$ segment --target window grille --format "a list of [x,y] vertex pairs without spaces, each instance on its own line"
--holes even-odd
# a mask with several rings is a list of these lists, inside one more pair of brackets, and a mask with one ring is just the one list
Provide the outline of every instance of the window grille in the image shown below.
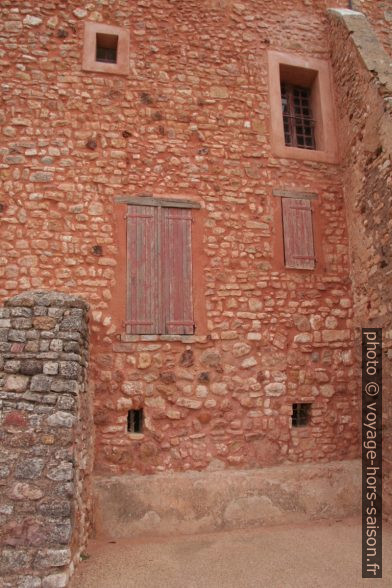
[[293,403],[292,424],[293,427],[299,427],[308,425],[310,420],[310,412],[311,404],[307,403]]
[[117,59],[118,35],[112,35],[97,33],[96,36],[96,61],[107,63],[117,64]]
[[285,145],[307,149],[316,149],[315,136],[314,130],[315,122],[313,118],[310,103],[311,89],[286,83],[282,83],[281,88],[282,106],[284,129]]

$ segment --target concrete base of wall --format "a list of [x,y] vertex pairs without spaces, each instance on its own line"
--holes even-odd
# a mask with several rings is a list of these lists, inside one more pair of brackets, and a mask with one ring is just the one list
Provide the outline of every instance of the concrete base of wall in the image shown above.
[[126,476],[96,477],[94,482],[95,502],[95,527],[97,536],[103,536],[112,538],[209,532],[226,529],[245,528],[266,525],[296,523],[319,519],[348,517],[359,514],[361,497],[361,465],[359,460],[315,465],[290,465],[265,468],[257,470],[169,473],[148,476],[132,475]]

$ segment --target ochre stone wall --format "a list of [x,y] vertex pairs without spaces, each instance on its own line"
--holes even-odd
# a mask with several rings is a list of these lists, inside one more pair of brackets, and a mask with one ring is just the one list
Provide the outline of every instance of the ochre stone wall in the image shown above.
[[344,176],[344,185],[349,231],[354,300],[354,325],[357,329],[357,344],[358,358],[360,362],[361,327],[383,327],[383,380],[384,444],[383,448],[384,464],[384,486],[385,512],[390,515],[392,510],[391,477],[392,468],[391,455],[392,446],[391,441],[392,406],[391,398],[392,372],[392,257],[391,241],[392,185],[391,157],[392,153],[392,77],[390,61],[364,17],[359,14],[343,15],[331,11],[331,35],[333,51],[332,55],[340,122],[340,134]]
[[1,448],[0,453],[0,566],[1,586],[5,588],[61,588],[67,585],[69,576],[85,545],[91,522],[91,474],[93,457],[92,444],[93,434],[91,397],[87,385],[88,356],[87,315],[88,305],[82,300],[66,294],[53,292],[27,292],[10,299],[0,311],[0,357],[1,381],[0,404],[1,408],[0,429]]
[[[373,31],[381,42],[385,51],[392,57],[392,6],[390,0],[352,0],[352,10],[362,12],[368,19]],[[339,7],[338,3],[330,4],[330,8],[337,8]],[[344,6],[344,3],[339,6]],[[348,8],[348,2],[346,6]]]
[[[268,48],[328,60],[330,52],[325,1],[237,2],[226,0],[147,0],[56,4],[3,0],[0,43],[3,73],[1,124],[2,231],[0,296],[4,298],[30,288],[54,289],[81,295],[91,306],[91,384],[95,391],[96,469],[107,472],[177,470],[223,466],[254,467],[285,462],[306,462],[348,458],[358,455],[357,384],[353,353],[352,305],[342,184],[339,165],[276,158],[271,150],[267,65]],[[201,204],[201,211],[194,211],[193,245],[196,262],[194,287],[196,335],[188,338],[124,338],[125,300],[125,205],[114,202],[116,197],[144,194],[191,199]],[[272,190],[284,188],[316,193],[314,224],[318,263],[315,271],[284,269],[280,203]],[[88,19],[130,29],[130,72],[127,76],[82,72],[83,26]],[[144,439],[134,440],[126,431],[127,411],[142,406],[146,412]],[[291,429],[292,402],[313,402],[312,419],[308,428]]]

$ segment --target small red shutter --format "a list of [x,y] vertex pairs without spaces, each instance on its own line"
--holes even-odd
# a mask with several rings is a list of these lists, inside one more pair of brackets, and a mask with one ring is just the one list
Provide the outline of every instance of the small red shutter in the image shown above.
[[315,263],[311,204],[309,200],[302,199],[282,198],[283,225],[285,258],[285,266],[291,268],[314,269]]
[[127,332],[133,334],[159,334],[159,315],[158,310],[160,306],[158,237],[158,208],[150,206],[128,205],[127,240]]
[[163,290],[163,308],[165,323],[165,332],[169,334],[192,334],[194,330],[192,296],[192,269],[191,246],[191,210],[178,208],[162,208],[162,268]]

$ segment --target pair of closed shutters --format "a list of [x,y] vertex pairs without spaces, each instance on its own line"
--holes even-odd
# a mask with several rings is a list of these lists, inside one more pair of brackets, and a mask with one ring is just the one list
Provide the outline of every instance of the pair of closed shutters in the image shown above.
[[129,205],[127,217],[127,307],[128,311],[127,322],[127,332],[131,334],[192,334],[194,330],[192,298],[191,210],[159,206]]

